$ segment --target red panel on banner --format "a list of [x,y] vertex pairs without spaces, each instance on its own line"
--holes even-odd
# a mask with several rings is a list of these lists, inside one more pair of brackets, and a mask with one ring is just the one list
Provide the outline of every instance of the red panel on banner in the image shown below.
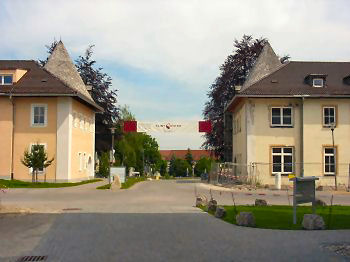
[[201,132],[210,133],[212,130],[212,126],[211,121],[199,121],[199,132]]
[[137,132],[137,121],[124,121],[123,131],[126,132]]

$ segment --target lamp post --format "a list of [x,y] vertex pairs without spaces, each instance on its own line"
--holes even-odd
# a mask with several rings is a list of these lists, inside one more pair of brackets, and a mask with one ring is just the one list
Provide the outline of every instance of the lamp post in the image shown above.
[[117,128],[113,127],[110,127],[112,128],[108,128],[111,130],[112,140],[111,144],[110,159],[109,177],[109,185],[111,182],[111,167],[114,162],[114,141],[115,129]]
[[336,161],[336,151],[334,141],[334,130],[336,126],[334,122],[333,121],[330,125],[331,132],[332,136],[332,146],[334,158],[334,173],[335,187],[336,192],[337,190],[337,178]]

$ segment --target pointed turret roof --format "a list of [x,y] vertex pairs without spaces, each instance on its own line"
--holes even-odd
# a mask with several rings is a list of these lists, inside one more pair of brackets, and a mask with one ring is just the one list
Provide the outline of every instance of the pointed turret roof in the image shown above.
[[256,82],[260,80],[264,77],[268,75],[282,66],[282,64],[269,43],[267,41],[262,50],[248,76],[243,86],[242,91]]
[[61,39],[54,48],[52,53],[49,57],[47,62],[44,67],[48,71],[60,80],[66,85],[71,88],[75,90],[93,102],[93,100],[87,90],[85,85],[78,72]]

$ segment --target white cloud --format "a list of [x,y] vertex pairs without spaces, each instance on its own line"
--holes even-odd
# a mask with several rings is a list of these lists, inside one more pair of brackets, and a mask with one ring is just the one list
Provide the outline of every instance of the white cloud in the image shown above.
[[[241,38],[243,34],[251,34],[255,37],[267,37],[278,55],[290,54],[293,60],[350,60],[350,17],[348,13],[348,0],[336,0],[332,1],[322,0],[285,0],[254,0],[249,1],[233,0],[178,0],[174,1],[162,0],[97,1],[93,0],[57,0],[53,1],[43,0],[30,1],[14,0],[1,0],[0,5],[0,28],[3,37],[1,43],[0,56],[4,58],[33,59],[46,56],[44,45],[61,37],[69,51],[75,55],[83,53],[89,44],[95,44],[95,57],[97,61],[103,60],[133,68],[176,81],[193,96],[197,91],[205,94],[219,72],[219,67],[233,48],[233,40]],[[140,93],[149,91],[137,89],[131,81],[120,86],[120,102],[129,104],[141,113],[140,118],[151,117],[147,112],[151,112],[155,115],[159,106],[164,108],[170,104],[164,104],[156,93],[153,101],[149,96],[145,99]],[[195,108],[192,114],[180,115],[187,119],[196,118],[202,109]],[[176,110],[183,108],[181,100],[169,105]],[[189,140],[201,145],[199,136]],[[115,79],[114,83],[118,85],[120,79]],[[160,105],[155,104],[154,100],[159,101]]]
[[[0,28],[7,41],[2,42],[2,49],[14,51],[19,55],[30,57],[43,56],[43,45],[52,41],[53,37],[62,37],[69,49],[80,54],[89,43],[96,44],[96,56],[153,72],[158,72],[183,82],[192,88],[203,88],[212,82],[218,71],[218,67],[232,49],[233,38],[239,38],[244,34],[252,34],[256,37],[267,36],[278,53],[289,53],[300,59],[339,59],[350,52],[348,48],[350,37],[348,33],[350,28],[349,18],[334,19],[334,15],[341,18],[348,8],[339,8],[343,1],[310,1],[234,1],[230,0],[216,1],[195,0],[173,1],[156,0],[138,1],[54,1],[11,1],[2,2],[6,19],[1,20]],[[334,47],[324,51],[325,45]]]

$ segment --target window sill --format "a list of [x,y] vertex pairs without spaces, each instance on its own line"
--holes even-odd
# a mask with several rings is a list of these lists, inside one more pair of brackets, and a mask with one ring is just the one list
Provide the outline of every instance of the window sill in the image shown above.
[[31,127],[36,128],[40,128],[47,127],[47,124],[39,125],[36,124],[32,124]]
[[323,176],[329,177],[333,177],[337,175],[335,174],[323,174]]
[[294,126],[279,125],[270,125],[270,128],[294,128]]
[[[281,173],[281,176],[285,176],[286,177],[294,173]],[[272,173],[271,176],[273,176],[277,175],[277,173]]]

